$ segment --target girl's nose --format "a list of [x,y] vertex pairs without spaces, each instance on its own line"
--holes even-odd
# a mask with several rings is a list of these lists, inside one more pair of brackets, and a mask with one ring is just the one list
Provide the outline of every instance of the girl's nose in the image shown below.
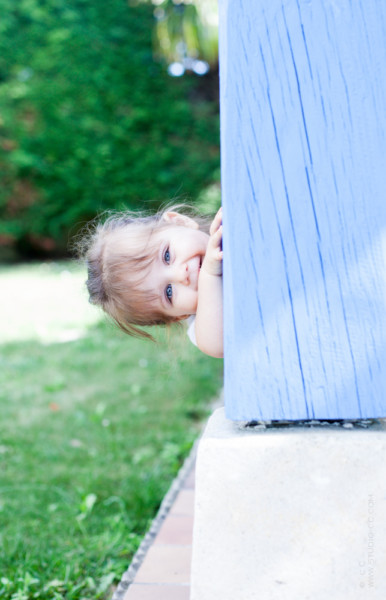
[[177,279],[178,277],[178,282],[188,286],[190,282],[189,275],[188,265],[186,263],[182,263],[178,268],[178,272]]

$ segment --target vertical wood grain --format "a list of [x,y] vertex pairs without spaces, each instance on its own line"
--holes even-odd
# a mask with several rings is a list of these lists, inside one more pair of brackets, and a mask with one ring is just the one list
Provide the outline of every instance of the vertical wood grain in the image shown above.
[[224,223],[225,400],[227,416],[232,419],[358,418],[386,416],[386,266],[385,262],[386,214],[386,2],[377,0],[220,0],[220,68],[222,172]]

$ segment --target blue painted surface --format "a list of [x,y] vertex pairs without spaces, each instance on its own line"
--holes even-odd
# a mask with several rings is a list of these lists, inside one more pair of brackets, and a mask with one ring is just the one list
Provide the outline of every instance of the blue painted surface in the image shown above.
[[377,0],[220,0],[220,60],[222,172],[224,219],[225,404],[227,416],[232,419],[360,418],[386,416],[386,136],[386,1]]

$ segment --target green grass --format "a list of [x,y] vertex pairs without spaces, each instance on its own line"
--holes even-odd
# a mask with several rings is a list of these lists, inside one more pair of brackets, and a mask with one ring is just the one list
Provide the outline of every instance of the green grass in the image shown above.
[[5,600],[60,599],[72,600],[109,598],[114,585],[119,581],[171,482],[199,431],[209,403],[221,385],[222,362],[204,356],[187,341],[184,333],[160,331],[157,344],[129,338],[99,318],[80,291],[83,275],[76,266],[67,264],[45,264],[0,269],[0,286],[3,291],[0,308],[7,317],[1,324],[0,367],[0,598]]

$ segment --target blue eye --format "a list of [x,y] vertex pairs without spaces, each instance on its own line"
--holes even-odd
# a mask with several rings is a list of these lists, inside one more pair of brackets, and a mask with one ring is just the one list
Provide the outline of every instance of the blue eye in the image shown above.
[[169,248],[166,248],[166,249],[164,253],[164,260],[166,264],[169,264],[170,262],[170,252]]
[[172,289],[172,285],[170,284],[168,284],[165,290],[166,296],[167,298],[170,303],[172,302],[172,296],[173,294]]

